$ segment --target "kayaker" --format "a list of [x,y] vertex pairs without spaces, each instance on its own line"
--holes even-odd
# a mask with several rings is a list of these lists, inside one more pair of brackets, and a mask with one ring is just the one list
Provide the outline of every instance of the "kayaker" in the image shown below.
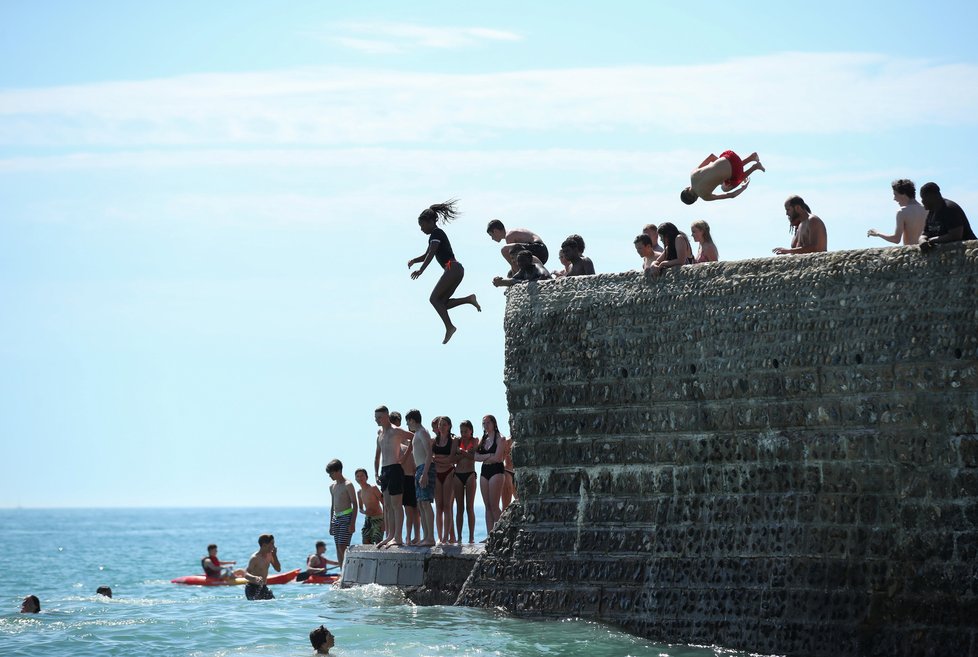
[[310,575],[315,575],[324,576],[328,574],[327,569],[331,566],[340,566],[339,562],[331,560],[325,557],[326,543],[320,540],[315,543],[316,552],[308,556],[307,561],[307,569],[296,576],[296,581],[303,581],[309,578]]
[[243,571],[240,569],[233,571],[225,566],[235,565],[236,561],[220,561],[217,556],[218,547],[215,543],[207,546],[208,555],[201,560],[202,567],[206,576],[210,578],[230,580],[237,576],[241,578]]
[[277,548],[272,534],[261,534],[258,539],[259,550],[252,555],[246,569],[241,575],[248,581],[245,587],[245,595],[248,600],[261,600],[274,599],[274,595],[267,586],[266,581],[270,564],[278,573],[282,570],[277,554]]

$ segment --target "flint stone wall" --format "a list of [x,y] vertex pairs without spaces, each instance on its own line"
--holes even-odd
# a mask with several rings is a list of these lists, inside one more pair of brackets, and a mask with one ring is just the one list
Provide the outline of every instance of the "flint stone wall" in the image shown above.
[[503,607],[522,617],[588,617],[657,641],[718,645],[757,652],[796,655],[978,655],[978,354],[978,242],[967,242],[922,255],[914,246],[702,265],[668,272],[655,282],[636,272],[569,279],[511,288],[506,309],[506,382],[521,500],[506,512],[458,599],[460,604]]

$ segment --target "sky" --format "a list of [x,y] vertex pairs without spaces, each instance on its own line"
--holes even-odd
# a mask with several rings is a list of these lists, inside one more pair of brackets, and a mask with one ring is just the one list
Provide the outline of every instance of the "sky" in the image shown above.
[[[504,293],[490,284],[505,264],[484,229],[490,218],[537,231],[555,252],[567,234],[582,234],[598,273],[639,268],[632,241],[646,223],[707,221],[723,260],[766,257],[790,240],[782,202],[798,193],[826,223],[831,251],[888,246],[865,231],[894,228],[891,180],[935,181],[975,219],[978,209],[972,162],[978,138],[978,5],[958,2],[681,3],[675,2],[412,2],[232,1],[150,3],[4,0],[0,8],[0,507],[318,506],[328,504],[326,462],[373,469],[376,405],[479,422],[486,413],[508,424],[504,383]],[[427,248],[416,217],[426,206],[456,197],[463,215],[446,229],[466,274],[458,293],[478,295],[483,312],[464,306],[451,312],[459,332],[442,346],[443,327],[427,300],[439,272],[434,266],[413,282],[406,262]],[[738,199],[685,206],[677,198],[691,171],[708,153],[757,151],[766,167]]]

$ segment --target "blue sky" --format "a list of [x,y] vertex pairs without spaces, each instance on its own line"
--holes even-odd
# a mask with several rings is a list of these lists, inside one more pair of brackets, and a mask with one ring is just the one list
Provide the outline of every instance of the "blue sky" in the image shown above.
[[[503,263],[483,229],[490,218],[536,230],[554,248],[570,233],[581,233],[599,273],[638,267],[631,240],[647,222],[708,220],[723,259],[763,257],[789,240],[782,202],[798,192],[827,223],[830,250],[881,247],[865,230],[892,228],[895,210],[888,183],[898,177],[935,181],[973,217],[978,216],[972,161],[978,123],[978,59],[972,33],[978,9],[963,3],[704,3],[698,6],[653,2],[493,3],[490,10],[450,3],[207,2],[11,2],[0,3],[0,436],[0,507],[325,505],[325,462],[338,456],[351,469],[372,464],[375,405],[477,421],[488,412],[507,418],[503,381],[503,294],[489,283]],[[427,301],[437,270],[412,281],[405,263],[426,248],[415,218],[427,204],[459,197],[464,215],[447,230],[467,274],[459,292],[479,295],[483,313],[464,307],[452,313],[460,332],[443,347],[441,325]],[[759,152],[769,172],[755,175],[749,190],[733,201],[683,206],[677,198],[690,170],[709,152]]]

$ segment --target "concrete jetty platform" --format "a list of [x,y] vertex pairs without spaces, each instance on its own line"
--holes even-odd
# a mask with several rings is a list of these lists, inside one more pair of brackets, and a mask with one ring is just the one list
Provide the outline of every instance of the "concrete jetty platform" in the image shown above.
[[369,584],[399,587],[413,603],[420,605],[453,605],[478,558],[484,553],[484,544],[456,546],[437,546],[432,548],[404,547],[377,548],[371,545],[354,545],[347,551],[340,585],[344,588]]

